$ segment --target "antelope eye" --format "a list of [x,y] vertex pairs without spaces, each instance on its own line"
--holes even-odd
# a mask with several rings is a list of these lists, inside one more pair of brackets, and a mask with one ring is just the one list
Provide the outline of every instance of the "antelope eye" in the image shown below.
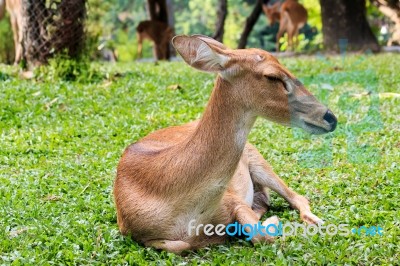
[[283,86],[286,92],[290,92],[289,91],[286,87],[286,85],[281,78],[274,76],[265,76],[266,79],[270,82],[280,82]]
[[268,81],[273,82],[281,82],[283,81],[279,78],[274,76],[265,76]]

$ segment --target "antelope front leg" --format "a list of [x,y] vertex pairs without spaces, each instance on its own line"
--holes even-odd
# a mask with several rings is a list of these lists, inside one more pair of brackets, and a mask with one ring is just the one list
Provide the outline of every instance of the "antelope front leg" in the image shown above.
[[[240,205],[236,207],[235,215],[235,219],[242,225],[251,224],[249,225],[254,225],[258,224],[259,220],[256,213],[248,206],[246,205]],[[265,235],[257,234],[254,235],[251,239],[252,243],[262,243],[266,242],[270,243],[274,242],[275,238],[274,237],[270,235],[265,231]],[[278,226],[279,220],[277,216],[273,216],[266,219],[266,220],[262,222],[262,225],[266,227],[271,224]],[[250,233],[250,229],[246,227],[245,230],[249,233]],[[270,231],[269,228],[268,231]]]
[[23,23],[24,23],[21,15],[19,15],[16,20],[17,22],[17,31],[18,29],[17,36],[17,40],[18,44],[15,45],[17,45],[15,59],[15,63],[18,64],[23,58]]
[[137,39],[138,37],[138,43],[137,50],[136,59],[141,59],[142,57],[142,48],[143,42],[142,38],[138,33]]
[[[236,195],[232,193],[228,193],[224,195],[223,201],[224,209],[227,209],[229,213],[233,214],[234,220],[241,224],[246,232],[252,235],[251,238],[252,243],[262,243],[266,242],[270,243],[274,242],[275,238],[267,233],[269,232],[273,231],[268,228],[268,232],[264,229],[260,235],[259,231],[257,232],[251,232],[251,230],[254,230],[254,226],[252,229],[244,225],[256,226],[260,222],[259,215]],[[278,226],[279,220],[277,216],[273,216],[260,223],[265,227],[271,224]]]
[[260,153],[252,146],[248,145],[249,169],[253,182],[262,186],[272,189],[288,201],[291,205],[295,209],[299,210],[301,219],[309,224],[320,224],[324,222],[321,219],[312,213],[310,208],[309,201],[305,197],[298,194],[289,188],[273,171],[271,167],[264,159]]

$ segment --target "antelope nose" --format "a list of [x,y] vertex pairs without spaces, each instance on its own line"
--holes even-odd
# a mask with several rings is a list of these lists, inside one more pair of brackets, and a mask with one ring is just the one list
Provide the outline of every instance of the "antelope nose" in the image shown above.
[[328,110],[325,114],[323,118],[324,120],[328,122],[331,127],[330,132],[333,132],[335,129],[337,125],[337,119],[333,113],[328,109]]

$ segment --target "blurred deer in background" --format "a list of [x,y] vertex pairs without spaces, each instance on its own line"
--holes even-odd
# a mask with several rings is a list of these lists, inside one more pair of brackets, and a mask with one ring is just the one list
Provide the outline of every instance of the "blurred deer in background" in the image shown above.
[[[177,36],[171,42],[187,64],[199,70],[218,74],[209,102],[201,119],[184,125],[165,128],[154,132],[127,147],[118,165],[116,179],[114,183],[114,194],[119,229],[123,235],[131,235],[134,240],[156,248],[178,253],[184,250],[200,248],[210,244],[223,243],[226,239],[226,235],[215,234],[211,235],[196,229],[193,233],[192,228],[230,224],[236,221],[241,224],[257,225],[269,206],[268,190],[272,189],[286,199],[292,207],[300,211],[300,216],[303,221],[313,224],[323,221],[312,213],[307,199],[290,189],[275,173],[256,148],[247,142],[247,137],[258,116],[268,119],[287,126],[297,126],[312,134],[323,134],[335,130],[337,120],[333,113],[313,96],[298,79],[278,62],[271,54],[259,49],[247,49],[233,50],[211,38],[199,35]],[[273,236],[258,234],[252,238],[253,243],[274,241]],[[261,222],[264,226],[280,222],[275,215]]]
[[280,48],[279,40],[286,31],[288,35],[288,40],[289,48],[293,51],[298,45],[298,40],[299,30],[306,24],[308,15],[306,10],[303,5],[299,4],[296,0],[287,0],[282,3],[279,1],[271,5],[263,4],[263,10],[269,21],[271,26],[272,25],[277,22],[279,22],[279,30],[276,36],[276,51],[279,52]]
[[153,42],[153,49],[156,60],[169,60],[169,43],[173,36],[173,30],[166,23],[158,21],[147,20],[140,22],[136,29],[138,42],[137,58],[142,58],[142,50],[143,40],[147,39]]
[[10,16],[10,20],[12,28],[15,50],[15,57],[14,64],[18,64],[22,58],[23,54],[23,48],[22,44],[23,38],[23,32],[24,22],[22,12],[22,0],[0,0],[0,21],[4,17],[6,8]]

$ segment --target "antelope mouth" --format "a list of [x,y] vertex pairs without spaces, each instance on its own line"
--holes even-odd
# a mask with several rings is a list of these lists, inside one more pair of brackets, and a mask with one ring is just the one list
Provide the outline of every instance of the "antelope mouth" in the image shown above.
[[301,123],[301,128],[304,128],[303,129],[311,134],[315,134],[316,135],[321,134],[325,134],[331,132],[332,132],[336,129],[337,123],[337,119],[333,113],[328,109],[324,115],[322,119],[322,121],[311,121],[309,122],[305,120],[307,119],[300,119]]
[[316,135],[325,134],[331,132],[331,130],[329,130],[323,127],[319,126],[316,125],[305,121],[303,121],[303,125],[304,125],[303,129],[309,133],[312,134]]

